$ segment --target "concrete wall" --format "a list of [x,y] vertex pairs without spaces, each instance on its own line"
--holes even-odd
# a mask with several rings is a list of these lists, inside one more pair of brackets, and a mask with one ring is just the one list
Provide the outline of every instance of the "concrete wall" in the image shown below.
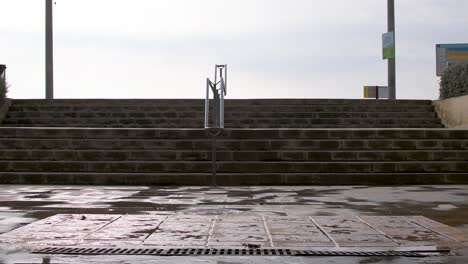
[[3,120],[6,115],[11,104],[11,99],[3,99],[5,100],[0,100],[0,124],[1,124]]
[[433,104],[443,124],[448,128],[468,128],[468,96],[463,96],[442,100],[434,101]]

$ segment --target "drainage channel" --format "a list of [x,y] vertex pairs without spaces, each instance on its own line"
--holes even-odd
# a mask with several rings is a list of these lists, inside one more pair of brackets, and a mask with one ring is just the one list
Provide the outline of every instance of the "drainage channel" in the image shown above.
[[149,248],[80,248],[58,247],[50,247],[33,252],[35,254],[50,254],[73,255],[141,255],[164,256],[357,256],[361,257],[372,256],[395,257],[426,257],[427,255],[442,254],[449,254],[450,251],[413,252],[411,251],[325,251],[303,250],[281,249],[245,249],[213,248],[209,249],[195,248],[171,248],[167,249]]

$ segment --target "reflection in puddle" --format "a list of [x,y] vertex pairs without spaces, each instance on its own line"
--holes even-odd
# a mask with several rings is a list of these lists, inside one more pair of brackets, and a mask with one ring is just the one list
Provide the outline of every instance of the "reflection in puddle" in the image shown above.
[[161,187],[77,186],[69,187],[59,186],[21,186],[7,185],[0,189],[0,212],[3,216],[0,228],[6,231],[15,227],[16,223],[30,222],[32,218],[41,218],[58,213],[141,213],[147,211],[169,211],[192,210],[200,207],[229,209],[248,211],[267,211],[273,213],[331,215],[345,214],[392,215],[423,215],[443,223],[464,228],[468,225],[468,201],[466,197],[468,186],[418,186],[396,187],[338,186],[328,187],[324,186],[274,187],[221,187],[217,188],[203,187]]
[[0,234],[5,233],[12,230],[24,225],[34,222],[36,219],[34,218],[26,217],[27,212],[23,212],[18,210],[12,210],[11,208],[5,207],[0,207]]

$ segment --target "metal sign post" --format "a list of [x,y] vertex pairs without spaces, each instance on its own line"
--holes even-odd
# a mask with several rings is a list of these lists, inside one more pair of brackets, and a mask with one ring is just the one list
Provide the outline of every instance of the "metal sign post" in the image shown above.
[[54,99],[54,83],[53,60],[53,0],[45,0],[46,8],[45,34],[46,44],[45,57],[46,63],[45,62],[46,69],[46,99]]
[[[393,58],[389,58],[388,61],[388,83],[389,95],[389,99],[396,99],[396,56],[393,56]],[[396,46],[395,43],[395,4],[394,0],[387,0],[388,12],[388,31],[386,32],[392,32],[393,34],[394,46],[394,50]]]

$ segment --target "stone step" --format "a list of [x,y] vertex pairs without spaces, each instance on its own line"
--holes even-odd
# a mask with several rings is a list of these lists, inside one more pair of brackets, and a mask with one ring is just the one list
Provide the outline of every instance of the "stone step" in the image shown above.
[[[217,182],[222,185],[295,184],[413,184],[468,183],[468,130],[440,129],[442,125],[430,100],[267,99],[235,99],[225,101],[226,128],[217,139]],[[97,99],[60,99],[56,100],[14,100],[0,131],[0,183],[95,184],[114,184],[211,185],[211,137],[204,129],[204,99],[119,99],[115,100]]]
[[[415,173],[296,173],[218,173],[216,177],[216,184],[223,186],[231,186],[274,185],[323,185],[327,186],[336,185],[373,185],[444,184],[468,184],[468,173],[464,172],[460,173],[422,173],[418,172]],[[152,185],[165,186],[169,185],[190,186],[204,186],[212,184],[212,175],[208,173],[96,173],[81,172],[77,173],[60,172],[56,173],[52,172],[0,172],[0,184],[41,184],[96,185]]]
[[[177,105],[181,104],[204,105],[204,99],[56,99],[52,100],[36,99],[15,99],[13,103],[20,105],[93,105]],[[327,104],[356,104],[379,105],[431,105],[431,100],[379,100],[357,99],[286,99],[283,98],[279,99],[225,99],[225,105],[276,105]]]
[[[442,129],[438,128],[420,129],[400,129],[386,128],[382,129],[366,128],[352,129],[347,128],[343,129],[226,129],[217,137],[220,139],[229,139],[250,140],[254,139],[269,140],[275,140],[288,139],[297,140],[304,139],[308,140],[319,139],[347,140],[354,139],[381,139],[385,140],[394,139],[444,139],[449,140],[468,139],[468,130],[458,129]],[[203,129],[166,129],[150,128],[152,129],[128,128],[109,129],[103,128],[29,128],[7,127],[0,127],[0,138],[25,138],[38,139],[42,138],[61,139],[148,139],[152,140],[181,139],[187,140],[198,139],[203,139],[207,140],[211,138],[207,132]]]
[[[361,127],[400,128],[439,128],[443,127],[434,110],[430,100],[393,100],[329,99],[235,99],[225,101],[226,106],[225,111],[226,115],[225,126],[229,128],[355,128]],[[204,124],[204,101],[197,99],[121,99],[111,100],[101,99],[75,99],[41,100],[14,100],[6,119],[2,121],[2,126],[31,127],[89,127],[112,128],[126,127],[133,128],[201,128]]]
[[[468,150],[459,150],[455,151],[445,150],[416,150],[410,151],[406,150],[372,151],[355,150],[349,151],[278,151],[217,151],[216,156],[218,161],[378,161],[468,161]],[[211,151],[203,150],[200,151],[154,150],[58,150],[50,149],[38,150],[3,149],[0,153],[0,160],[8,161],[12,160],[23,161],[211,161]]]
[[[433,105],[344,105],[250,105],[240,106],[225,105],[225,113],[234,112],[307,112],[434,112]],[[86,113],[95,112],[134,112],[138,113],[145,112],[161,113],[170,112],[204,112],[204,105],[198,105],[194,106],[186,105],[169,105],[163,106],[147,105],[124,105],[120,106],[112,105],[59,105],[23,105],[13,104],[8,111],[17,112],[82,112]]]
[[[302,118],[315,119],[326,118],[324,119],[335,118],[373,118],[398,119],[437,118],[436,112],[410,112],[406,113],[392,112],[299,112],[295,113],[267,112],[256,112],[252,113],[244,112],[228,112],[224,114],[226,119],[242,119],[246,118],[261,119]],[[204,112],[129,112],[46,112],[30,112],[10,111],[5,118],[12,119],[28,119],[75,118],[79,119],[86,118],[98,118],[121,119],[169,119],[192,118],[204,120]]]
[[[314,162],[254,162],[250,161],[246,162],[231,162],[223,161],[217,163],[217,171],[220,173],[418,173],[434,172],[441,173],[462,173],[468,171],[468,162],[447,161],[387,162],[332,162],[328,161]],[[0,161],[0,171],[5,172],[92,172],[99,173],[103,172],[138,173],[152,173],[156,172],[161,173],[209,173],[212,168],[211,162],[194,161],[190,162],[180,161],[165,161],[161,162],[151,161],[108,161],[106,162],[96,161],[5,161]]]
[[[400,119],[392,119],[388,118],[382,119],[350,118],[308,119],[304,118],[260,119],[249,119],[225,119],[225,127],[250,127],[254,128],[265,127],[283,127],[287,128],[304,127],[337,127],[360,126],[385,127],[442,127],[439,118]],[[10,118],[3,121],[3,126],[15,126],[19,125],[26,126],[53,126],[72,127],[76,126],[80,127],[84,126],[89,127],[189,127],[203,127],[204,123],[204,119],[183,118],[177,119],[173,118],[169,119],[144,119],[138,118],[128,119],[118,118],[114,119],[108,118],[63,118],[31,119],[14,119]]]
[[[273,151],[288,150],[468,150],[468,140],[438,139],[431,139],[419,140],[409,139],[405,140],[395,139],[371,139],[365,140],[347,139],[343,140],[339,139],[332,139],[308,140],[304,139],[296,140],[292,139],[282,140],[250,140],[218,139],[216,145],[218,150],[269,150]],[[211,139],[195,139],[191,140],[177,139],[156,140],[148,139],[94,139],[90,140],[76,139],[62,139],[46,138],[42,139],[20,138],[0,138],[0,149],[29,149],[33,150],[46,149],[52,149],[59,150],[63,149],[78,150],[111,150],[115,149],[136,150],[211,150]]]
[[[286,129],[290,128],[294,129],[321,128],[379,128],[377,127],[386,128],[423,128],[441,128],[445,126],[441,125],[433,125],[429,124],[421,125],[403,125],[399,124],[385,125],[381,125],[377,126],[371,124],[363,125],[358,124],[352,125],[290,125],[286,124],[278,125],[261,124],[256,126],[248,125],[225,125],[226,128],[239,128],[243,129],[254,128],[271,128]],[[153,125],[131,125],[127,126],[117,125],[110,125],[82,124],[78,125],[74,124],[67,125],[59,124],[52,124],[54,125],[46,124],[34,124],[36,125],[28,124],[3,124],[4,127],[21,127],[25,128],[44,127],[54,127],[61,128],[59,127],[82,128],[169,128],[178,128],[182,129],[193,128],[200,128],[203,126],[197,125],[173,124],[165,124],[157,126]]]

